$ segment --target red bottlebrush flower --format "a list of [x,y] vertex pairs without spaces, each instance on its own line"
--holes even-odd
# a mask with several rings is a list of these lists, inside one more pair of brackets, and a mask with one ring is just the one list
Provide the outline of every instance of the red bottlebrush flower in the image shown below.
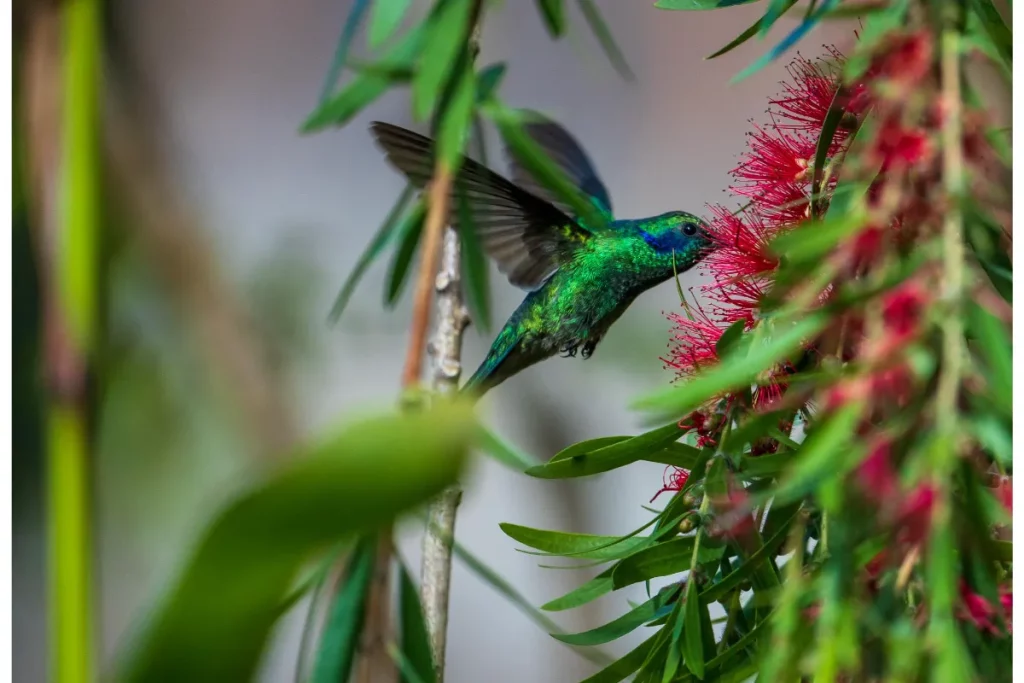
[[810,196],[808,191],[800,184],[796,182],[783,182],[764,188],[737,188],[736,193],[742,196],[749,196],[763,218],[764,223],[769,223],[778,228],[795,225],[809,218],[811,214]]
[[883,80],[889,91],[899,97],[916,85],[933,70],[934,40],[929,31],[919,31],[912,33],[891,33],[876,54],[870,73],[872,80]]
[[672,466],[668,466],[663,474],[663,486],[652,498],[649,502],[652,502],[665,491],[678,492],[685,486],[690,473],[686,470]]
[[918,332],[928,298],[923,288],[917,282],[904,284],[888,293],[883,299],[882,304],[883,308],[882,313],[885,329],[890,338],[893,345],[900,345]]
[[747,278],[717,279],[714,284],[702,286],[701,290],[709,300],[709,309],[726,327],[741,319],[747,321],[747,328],[753,325],[767,286],[767,279],[759,277],[745,277]]
[[665,366],[676,369],[679,377],[690,377],[701,368],[718,363],[716,344],[725,330],[707,317],[703,310],[698,307],[692,319],[684,315],[671,314],[667,317],[676,324],[673,333],[673,342],[669,358],[661,358]]
[[906,169],[923,163],[932,157],[933,145],[929,135],[922,129],[907,129],[900,123],[898,114],[893,114],[886,119],[878,133],[871,150],[871,155],[876,162],[880,162],[888,172]]
[[995,493],[997,498],[1008,512],[1012,513],[1012,478],[1003,475],[999,480],[995,489]]
[[731,486],[725,495],[711,500],[711,504],[716,516],[715,525],[711,533],[714,537],[723,535],[738,540],[742,540],[754,531],[754,519],[749,504],[749,495],[743,487],[732,488]]
[[773,121],[772,129],[768,130],[755,125],[755,133],[750,133],[749,150],[744,156],[742,164],[731,172],[739,183],[747,186],[748,196],[757,196],[779,183],[808,182],[812,174],[810,168],[815,155],[816,141],[798,133],[790,131],[780,131]]
[[710,210],[714,215],[707,232],[717,248],[706,256],[702,264],[703,269],[714,273],[716,277],[725,279],[758,275],[773,271],[778,266],[778,259],[768,251],[768,244],[773,236],[771,228],[767,225],[762,215],[755,211],[748,211],[738,215],[721,206],[710,206]]
[[894,499],[898,490],[898,477],[892,465],[890,444],[886,441],[879,441],[873,447],[869,454],[861,463],[856,472],[857,479],[866,497],[877,504],[888,504]]
[[905,405],[909,399],[913,388],[913,376],[909,367],[905,363],[884,369],[873,374],[870,378],[867,386],[868,394],[877,402],[885,402],[900,406]]
[[930,534],[932,514],[936,496],[936,490],[929,484],[925,484],[910,493],[901,506],[897,524],[897,539],[901,542],[912,546],[922,544]]
[[875,225],[868,225],[860,231],[842,246],[846,262],[851,270],[857,271],[861,270],[875,262],[881,254],[886,241],[886,232],[882,227]]
[[[974,624],[979,630],[988,632],[994,635],[1003,635],[993,619],[1000,613],[987,599],[972,590],[962,578],[959,587],[962,604],[959,613],[959,617]],[[1012,592],[1004,588],[1000,592],[1000,604],[1007,627],[1007,631],[1010,631],[1010,618],[1012,611]]]

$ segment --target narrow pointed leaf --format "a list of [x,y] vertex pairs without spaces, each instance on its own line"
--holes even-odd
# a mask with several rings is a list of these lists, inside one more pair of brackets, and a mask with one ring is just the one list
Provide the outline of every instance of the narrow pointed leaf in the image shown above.
[[371,47],[377,47],[391,37],[396,32],[412,3],[412,0],[378,0],[373,3],[370,22],[368,39]]
[[671,455],[679,460],[682,466],[696,462],[699,452],[694,447],[673,443],[683,436],[683,431],[674,422],[650,432],[588,452],[575,453],[570,457],[556,457],[547,463],[526,471],[531,476],[548,479],[588,476],[618,468],[640,460],[651,459],[657,455],[659,463],[665,457],[660,453],[671,446],[672,450]]
[[656,0],[655,7],[659,9],[672,10],[695,11],[711,10],[748,4],[759,0]]
[[550,35],[555,38],[561,37],[565,32],[566,25],[565,16],[564,0],[536,0],[538,6]]
[[411,211],[405,218],[399,231],[401,241],[398,248],[393,255],[389,271],[385,300],[387,306],[391,307],[397,302],[403,290],[409,274],[411,265],[422,235],[426,214],[426,205],[421,198]]
[[360,281],[368,268],[399,233],[400,220],[415,192],[413,186],[407,186],[396,202],[378,231],[357,262],[344,284],[333,304],[328,317],[329,323],[334,324],[338,321]]
[[614,587],[611,576],[613,568],[605,571],[576,589],[559,598],[552,600],[540,607],[543,611],[560,611],[577,607],[592,601],[612,591]]
[[660,598],[656,596],[636,607],[620,617],[602,626],[578,634],[552,634],[554,638],[570,645],[585,646],[597,645],[607,643],[622,637],[654,618],[659,607]]
[[[417,588],[404,564],[400,562],[399,587],[399,603],[401,631],[401,651],[411,670],[416,674],[402,675],[402,683],[413,683],[418,680],[424,683],[435,683],[436,675],[427,628]],[[346,678],[338,678],[331,682],[349,680]]]
[[685,599],[683,635],[684,659],[687,668],[699,679],[703,680],[705,672],[705,662],[703,638],[703,630],[701,622],[701,605],[696,582],[688,580]]
[[461,50],[463,50],[468,36],[467,32],[472,0],[441,0],[436,6],[434,15],[426,22],[427,32],[422,55],[412,87],[413,112],[418,119],[425,120],[430,116]]
[[[494,95],[505,74],[507,67],[505,63],[502,62],[491,65],[483,69],[478,73],[477,80],[477,99],[478,103],[482,103],[490,101]],[[486,166],[485,160],[479,160]]]
[[[762,17],[729,43],[704,59],[710,60],[723,55],[729,52],[743,44],[756,35],[757,35],[766,18]],[[784,14],[795,4],[797,0],[787,0],[781,14]]]
[[562,556],[570,556],[586,559],[618,559],[648,544],[651,540],[646,536],[622,537],[582,534],[536,529],[509,523],[500,523],[500,528],[506,535],[528,547],[553,555]]
[[363,540],[356,546],[346,568],[346,574],[331,606],[320,640],[315,667],[311,679],[311,683],[333,683],[339,680],[348,680],[355,657],[359,635],[363,621],[364,608],[372,573],[375,543],[371,540]]
[[[620,588],[654,578],[682,573],[690,569],[693,555],[694,535],[678,538],[641,550],[619,562],[614,569],[612,576],[615,589]],[[701,563],[717,559],[724,552],[722,547],[710,547],[703,544],[698,552],[698,562]]]
[[613,66],[623,79],[631,82],[636,80],[635,75],[629,66],[595,3],[591,0],[579,0],[579,4],[585,19],[598,40]]
[[536,466],[539,462],[532,456],[524,453],[513,446],[492,431],[481,425],[478,440],[478,448],[506,466],[519,472],[523,472],[531,467]]
[[654,634],[622,658],[580,683],[618,683],[624,680],[639,669],[643,664],[649,653],[653,650],[658,634]]
[[843,407],[834,414],[819,422],[793,457],[793,463],[783,476],[775,492],[773,505],[784,505],[809,493],[826,480],[844,475],[858,462],[863,446],[851,439],[861,415],[861,405],[854,403]]
[[334,53],[331,64],[322,87],[319,101],[322,106],[329,98],[336,84],[347,59],[351,43],[370,5],[370,0],[355,0],[347,16]]
[[445,105],[439,132],[437,145],[440,163],[455,171],[456,162],[460,159],[465,146],[473,114],[475,99],[476,79],[467,59],[460,69],[453,77],[451,95]]
[[737,75],[731,79],[731,83],[736,83],[754,74],[775,60],[795,45],[820,22],[821,17],[829,11],[837,4],[839,0],[823,0],[814,14],[807,17],[771,50]]
[[462,272],[465,282],[464,289],[474,325],[483,332],[491,328],[490,299],[490,276],[489,263],[476,230],[466,200],[460,192],[457,199],[460,218],[459,223],[459,237],[461,246]]

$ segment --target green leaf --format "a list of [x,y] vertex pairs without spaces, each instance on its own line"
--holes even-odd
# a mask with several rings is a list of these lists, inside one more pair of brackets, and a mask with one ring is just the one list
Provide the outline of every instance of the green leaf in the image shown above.
[[[762,16],[761,18],[749,27],[742,33],[725,46],[714,53],[705,58],[709,60],[723,55],[731,51],[746,42],[757,34],[766,20],[766,16]],[[786,0],[785,7],[780,14],[785,14],[792,6],[796,4],[797,0]]]
[[559,598],[552,600],[540,607],[543,611],[560,611],[577,607],[592,601],[612,591],[614,587],[611,575],[614,567],[601,573],[589,581]]
[[698,679],[703,680],[705,672],[705,663],[700,598],[696,581],[687,581],[684,611],[683,641],[684,649],[684,660],[687,667]]
[[719,359],[724,359],[729,353],[743,335],[746,324],[746,319],[740,319],[731,324],[722,334],[716,344],[716,354]]
[[576,443],[564,449],[551,458],[549,462],[553,462],[559,460],[574,458],[578,456],[587,454],[602,448],[634,438],[631,436],[609,436],[605,437],[600,437]]
[[[846,112],[844,104],[848,99],[848,88],[840,85],[836,90],[827,112],[818,138],[813,165],[813,172],[812,185],[813,197],[820,197],[823,193],[823,189],[828,180],[824,175],[828,153],[840,124]],[[811,214],[814,219],[820,215],[820,199],[811,203],[812,210]]]
[[333,304],[328,317],[329,324],[335,324],[339,319],[366,270],[398,233],[399,220],[405,211],[415,192],[415,188],[410,185],[405,188],[371,242],[360,257],[344,284]]
[[616,43],[612,34],[593,0],[579,0],[579,5],[585,19],[598,40],[602,48],[615,69],[624,80],[631,82],[636,80],[635,74],[633,73],[620,49]]
[[773,239],[768,248],[774,253],[787,259],[790,267],[797,267],[801,264],[818,261],[835,247],[840,241],[856,232],[866,223],[866,217],[859,214],[844,214],[818,221],[810,221]]
[[[681,573],[691,569],[695,536],[686,536],[677,538],[643,549],[624,559],[615,566],[612,573],[614,588],[617,589],[653,578]],[[702,544],[698,552],[698,564],[719,559],[724,551],[723,547],[708,547]]]
[[989,451],[994,458],[1006,467],[1012,467],[1012,435],[1009,425],[1004,424],[1002,420],[990,413],[973,416],[967,423],[968,430],[977,441],[979,445]]
[[412,0],[377,0],[373,5],[369,29],[369,43],[371,47],[377,47],[383,43],[396,32],[412,3]]
[[[413,683],[417,681],[432,683],[436,682],[436,675],[427,628],[417,589],[404,564],[399,564],[399,601],[401,632],[401,652],[415,675],[402,675],[402,683]],[[346,676],[330,679],[330,683],[349,680]]]
[[[391,87],[392,80],[378,71],[366,71],[358,74],[339,94],[318,106],[302,125],[301,132],[305,134],[318,131],[326,127],[344,125]],[[379,66],[385,71],[408,68],[414,64],[423,42],[422,26],[417,26],[390,50]]]
[[465,145],[468,131],[473,117],[475,98],[476,79],[467,59],[457,74],[453,76],[453,90],[445,105],[439,132],[437,145],[440,162],[454,172],[456,169]]
[[769,0],[768,7],[760,24],[760,37],[764,38],[770,29],[774,24],[790,6],[787,6],[787,0]]
[[434,14],[426,21],[428,31],[424,44],[422,55],[412,88],[413,113],[419,120],[426,120],[432,112],[450,72],[466,42],[472,0],[440,0],[435,6]]
[[884,11],[868,15],[864,20],[859,34],[858,49],[843,63],[843,81],[848,83],[855,82],[862,76],[869,66],[875,43],[892,32],[901,29],[905,23],[905,16],[909,6],[909,0],[894,0],[889,3]]
[[471,411],[462,404],[448,404],[413,415],[391,415],[364,420],[281,461],[284,465],[263,482],[238,497],[215,518],[134,648],[117,681],[190,681],[194,683],[250,680],[279,612],[278,607],[297,571],[311,554],[341,540],[379,527],[409,508],[424,503],[456,480],[476,429]]
[[310,683],[333,683],[340,680],[348,680],[354,660],[363,621],[364,607],[372,574],[375,546],[375,540],[363,540],[355,548],[348,562],[344,583],[337,592],[321,636],[316,663]]
[[658,633],[646,640],[623,657],[580,683],[618,683],[624,680],[639,669],[643,664],[648,655],[653,649]]
[[818,24],[822,16],[830,11],[840,0],[822,0],[820,6],[814,13],[809,15],[771,50],[760,58],[753,64],[742,71],[729,82],[733,84],[741,81],[759,71],[785,53],[795,45]]
[[[663,450],[681,437],[684,433],[674,422],[650,432],[588,452],[575,453],[570,457],[562,457],[556,456],[546,464],[529,469],[526,473],[531,476],[547,479],[567,478],[587,476],[615,469],[649,457],[653,454]],[[697,449],[677,443],[680,453],[685,451],[695,461],[698,453]]]
[[585,197],[581,191],[551,159],[547,153],[524,130],[523,119],[531,113],[509,109],[493,101],[484,104],[482,108],[485,115],[493,121],[498,128],[510,151],[529,173],[560,199],[570,206],[579,218],[583,219],[588,228],[601,230],[607,227],[607,219],[595,205]]
[[650,543],[650,538],[643,536],[625,537],[603,536],[543,530],[507,523],[500,523],[500,529],[511,538],[526,546],[552,555],[577,557],[587,559],[616,559],[641,548]]
[[1001,15],[990,0],[968,0],[968,5],[973,13],[977,16],[979,22],[984,29],[996,50],[1005,63],[1012,68],[1012,33]]
[[337,82],[346,61],[351,43],[370,5],[369,0],[355,0],[347,17],[338,41],[333,59],[322,87],[319,102],[321,106],[328,100]]
[[493,64],[480,71],[477,77],[477,100],[479,104],[489,102],[492,98],[502,80],[507,69],[506,64],[502,62]]
[[790,356],[804,343],[824,327],[826,319],[817,315],[809,315],[775,335],[765,344],[751,346],[745,357],[736,352],[730,362],[712,366],[681,386],[668,389],[634,402],[634,408],[654,413],[661,419],[685,415],[717,395],[751,385],[759,373]]
[[759,0],[657,0],[654,6],[659,9],[671,10],[694,11],[711,10],[748,4]]
[[1012,343],[1005,327],[1000,320],[973,300],[968,300],[968,313],[970,324],[970,330],[974,334],[988,371],[985,375],[995,405],[1004,407],[1008,416],[1012,402]]
[[561,37],[564,33],[566,28],[564,3],[563,0],[537,0],[538,7],[544,19],[545,24],[551,36],[555,38]]
[[864,446],[852,438],[861,415],[862,407],[859,403],[850,403],[816,424],[798,451],[792,454],[792,465],[783,477],[774,493],[774,505],[782,505],[800,498],[812,491],[824,481],[843,476],[858,462]]
[[519,472],[523,472],[531,467],[538,465],[537,459],[522,452],[504,440],[492,431],[481,425],[478,440],[478,448],[485,453],[490,455],[503,464]]
[[616,619],[602,626],[578,634],[552,634],[557,640],[571,645],[582,646],[589,646],[607,643],[622,637],[654,618],[656,613],[665,602],[665,598],[659,594]]
[[403,290],[409,274],[411,265],[422,235],[426,216],[426,204],[421,198],[404,220],[398,232],[401,240],[398,248],[393,255],[389,271],[385,302],[388,307],[392,307],[398,300]]

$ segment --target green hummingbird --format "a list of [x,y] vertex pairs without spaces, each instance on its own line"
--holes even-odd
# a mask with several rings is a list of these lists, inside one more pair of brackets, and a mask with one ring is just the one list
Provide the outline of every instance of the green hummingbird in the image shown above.
[[[560,352],[567,358],[580,351],[584,360],[590,357],[607,330],[641,293],[695,266],[715,245],[703,219],[680,210],[640,219],[613,219],[609,193],[580,144],[562,126],[543,117],[524,124],[525,131],[607,219],[602,228],[591,227],[546,188],[506,149],[512,181],[463,156],[451,193],[451,224],[457,228],[460,221],[468,218],[483,247],[512,284],[529,292],[495,338],[485,359],[461,390],[480,396],[513,375]],[[370,129],[389,160],[415,186],[423,190],[432,177],[434,142],[428,138],[392,124],[373,122]]]

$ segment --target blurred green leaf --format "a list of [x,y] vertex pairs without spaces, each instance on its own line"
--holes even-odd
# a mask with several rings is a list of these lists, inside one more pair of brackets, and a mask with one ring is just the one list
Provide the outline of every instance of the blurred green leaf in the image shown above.
[[707,604],[718,600],[740,586],[745,580],[752,578],[759,565],[763,564],[763,560],[774,556],[785,540],[790,528],[789,524],[795,517],[795,510],[787,522],[782,524],[763,545],[744,559],[739,567],[720,580],[704,589],[701,593],[702,600]]
[[370,5],[370,0],[355,0],[342,28],[332,61],[322,87],[319,102],[321,106],[328,100],[337,83],[346,62],[351,43]]
[[751,346],[744,357],[737,353],[730,361],[709,368],[681,386],[671,388],[635,401],[633,408],[650,412],[660,419],[677,418],[687,414],[708,400],[720,394],[752,384],[758,373],[789,357],[809,339],[823,328],[826,319],[817,315],[810,315],[774,335],[765,343]]
[[477,97],[478,103],[482,103],[490,101],[501,82],[507,69],[506,63],[500,62],[488,66],[480,71],[477,76]]
[[553,462],[557,460],[569,459],[592,452],[605,447],[631,439],[631,436],[606,436],[582,441],[567,447],[551,458],[549,462]]
[[392,258],[388,276],[388,283],[385,295],[385,302],[388,307],[393,307],[401,295],[408,277],[411,265],[422,235],[426,216],[426,205],[422,196],[410,213],[404,219],[398,231],[398,235],[401,241]]
[[589,581],[559,598],[552,600],[540,607],[544,611],[560,611],[577,607],[592,601],[612,591],[614,586],[611,576],[613,568],[609,568]]
[[[326,127],[344,125],[391,87],[392,80],[378,72],[361,72],[340,93],[320,105],[307,119],[302,125],[301,132],[306,133],[316,132]],[[379,64],[383,70],[410,68],[414,64],[423,44],[422,26],[417,26],[389,51]]]
[[882,12],[869,14],[863,21],[859,34],[858,49],[846,59],[843,65],[843,80],[848,83],[857,81],[869,66],[873,48],[876,42],[890,32],[902,28],[905,24],[905,16],[909,6],[909,0],[892,0]]
[[773,239],[768,247],[772,252],[787,259],[789,267],[797,267],[801,264],[817,261],[835,247],[840,241],[854,233],[864,225],[866,218],[860,215],[844,214],[818,221],[810,221]]
[[443,109],[443,115],[438,136],[437,147],[441,161],[454,172],[456,170],[466,143],[467,136],[473,116],[475,97],[476,78],[467,58],[458,63],[458,72],[453,76],[451,96],[447,100]]
[[[823,190],[828,180],[824,174],[826,164],[835,135],[846,113],[844,104],[849,98],[848,89],[844,86],[840,85],[835,92],[824,120],[818,137],[813,165],[812,190],[812,197],[819,197],[823,195]],[[820,205],[822,200],[813,200],[811,204],[811,218],[817,218],[820,214]]]
[[745,330],[746,322],[745,318],[736,321],[727,328],[722,334],[715,346],[717,355],[720,360],[726,357],[742,336]]
[[[415,675],[402,673],[402,683],[414,683],[419,680],[425,683],[435,683],[436,676],[428,632],[417,588],[403,563],[399,564],[399,601],[401,632],[401,651]],[[349,680],[346,677],[332,679],[331,683]]]
[[974,415],[968,422],[968,430],[981,446],[990,452],[993,457],[1005,467],[1012,467],[1012,440],[1011,425],[1007,424],[994,415],[990,414]]
[[[618,468],[640,460],[650,459],[652,455],[667,448],[684,435],[682,431],[674,421],[673,423],[629,439],[598,448],[590,452],[578,452],[569,457],[556,456],[546,464],[531,468],[526,473],[531,476],[547,479],[567,478],[588,476]],[[680,443],[673,446],[673,455],[680,459],[681,463],[691,464],[697,460],[698,450]]]
[[624,80],[631,82],[636,80],[635,75],[629,66],[595,3],[591,0],[579,0],[579,5],[584,17],[614,68]]
[[607,219],[595,205],[585,197],[580,190],[524,129],[523,118],[530,116],[530,112],[509,109],[494,101],[483,104],[483,113],[495,123],[507,145],[509,150],[530,174],[569,206],[590,230],[604,230],[607,226]]
[[500,527],[505,534],[528,547],[556,556],[572,556],[587,559],[617,559],[647,545],[651,540],[644,536],[624,537],[604,536],[544,530],[527,527],[509,523],[500,523]]
[[684,646],[684,661],[688,669],[700,680],[704,680],[705,668],[703,637],[703,630],[701,622],[701,604],[696,581],[687,581],[684,610],[683,642]]
[[476,430],[471,411],[462,404],[449,404],[418,414],[380,417],[364,420],[282,461],[288,463],[260,485],[239,497],[216,517],[122,669],[120,681],[243,681],[252,678],[290,581],[309,554],[343,538],[376,528],[411,507],[426,501],[455,481]]
[[1008,416],[1012,405],[1012,368],[1012,343],[1006,328],[1000,320],[973,300],[967,300],[967,310],[970,329],[974,335],[988,371],[985,376],[995,404],[1003,408]]
[[432,112],[459,54],[465,47],[472,4],[472,0],[439,0],[426,24],[427,33],[422,54],[413,83],[412,90],[413,112],[418,119],[426,120]]
[[1011,29],[1006,23],[1001,15],[990,0],[968,0],[967,5],[976,16],[990,39],[997,52],[1007,65],[1012,67],[1012,52],[1013,42]]
[[545,24],[551,36],[555,38],[561,37],[564,33],[566,28],[565,15],[564,0],[537,0],[538,7],[544,19]]
[[348,680],[355,657],[363,621],[364,609],[372,572],[376,541],[364,539],[357,544],[348,561],[343,582],[334,597],[320,640],[315,667],[311,679],[311,683],[333,683],[337,681]]
[[864,448],[862,444],[852,439],[862,412],[862,406],[855,402],[844,406],[831,415],[826,417],[816,424],[797,452],[792,454],[792,465],[782,478],[778,487],[774,492],[774,505],[782,505],[808,494],[825,480],[842,476],[856,465]]
[[492,431],[481,425],[478,440],[478,448],[498,461],[516,471],[522,472],[531,467],[538,465],[538,461],[533,456],[527,455],[508,443]]
[[624,680],[639,669],[655,644],[658,635],[656,633],[623,657],[597,673],[580,683],[618,683]]
[[770,29],[775,23],[791,6],[787,4],[789,0],[769,0],[767,9],[762,19],[759,23],[759,29],[760,37],[764,38]]
[[371,242],[358,260],[355,266],[349,275],[334,302],[327,320],[332,324],[336,323],[342,314],[364,273],[373,262],[396,236],[399,232],[400,219],[404,213],[415,192],[415,188],[410,185],[405,188]]
[[394,34],[397,30],[412,3],[412,0],[376,0],[373,4],[369,29],[369,43],[371,47],[378,47]]

